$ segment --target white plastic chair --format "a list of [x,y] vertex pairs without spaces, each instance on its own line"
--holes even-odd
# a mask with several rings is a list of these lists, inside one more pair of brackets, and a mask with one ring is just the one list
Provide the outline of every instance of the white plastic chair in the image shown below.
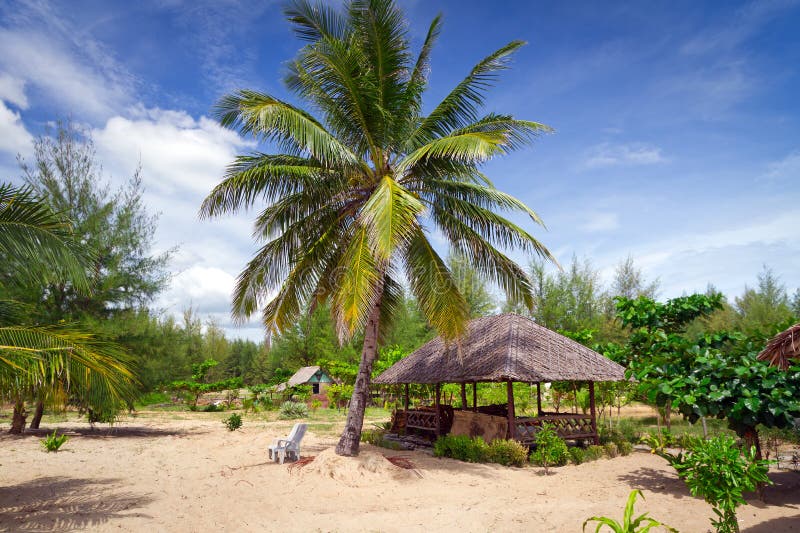
[[287,455],[293,456],[294,460],[298,460],[300,456],[300,444],[307,428],[306,423],[296,423],[287,437],[282,439],[275,439],[272,444],[268,447],[268,451],[270,460],[277,461],[282,465]]

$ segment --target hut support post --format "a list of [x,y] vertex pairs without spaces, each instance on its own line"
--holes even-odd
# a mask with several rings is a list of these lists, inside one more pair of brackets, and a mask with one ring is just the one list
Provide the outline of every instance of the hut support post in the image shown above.
[[404,406],[406,411],[410,410],[409,409],[410,401],[409,389],[409,385],[410,384],[406,383],[404,389]]
[[472,385],[473,405],[473,412],[477,412],[477,382],[473,382]]
[[440,397],[441,387],[440,383],[435,383],[435,411],[436,433],[436,437],[441,436],[441,432],[442,428],[441,423],[441,412]]
[[537,381],[537,416],[542,416],[541,392],[541,383]]
[[599,446],[599,436],[597,430],[596,415],[595,396],[595,384],[592,380],[589,383],[589,395],[591,415],[592,430],[594,434],[594,444]]
[[467,409],[467,403],[466,386],[465,382],[461,382],[461,407],[462,411],[468,410]]
[[515,411],[513,389],[513,383],[510,379],[507,382],[507,393],[508,403],[507,407],[508,415],[508,439],[515,439],[516,437]]

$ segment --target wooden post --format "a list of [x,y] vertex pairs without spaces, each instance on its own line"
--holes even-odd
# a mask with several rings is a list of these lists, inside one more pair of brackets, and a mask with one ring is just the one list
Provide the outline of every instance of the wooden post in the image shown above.
[[473,412],[477,412],[477,383],[473,382],[472,386],[473,398]]
[[596,418],[595,397],[595,384],[593,381],[589,381],[589,395],[591,415],[592,430],[594,434],[594,445],[600,445],[599,438],[597,428]]
[[513,383],[511,380],[507,380],[507,395],[508,403],[507,407],[508,415],[508,439],[516,439],[515,409],[514,404],[513,387]]
[[405,384],[404,397],[404,402],[405,410],[408,411],[409,409],[410,402],[409,389],[409,384],[407,383]]
[[541,383],[537,381],[537,416],[542,416],[541,392]]
[[435,413],[436,429],[436,433],[437,437],[441,435],[441,431],[442,427],[441,423],[441,419],[440,392],[440,383],[435,383]]
[[467,410],[467,401],[466,390],[466,386],[465,382],[461,382],[461,410],[463,411]]

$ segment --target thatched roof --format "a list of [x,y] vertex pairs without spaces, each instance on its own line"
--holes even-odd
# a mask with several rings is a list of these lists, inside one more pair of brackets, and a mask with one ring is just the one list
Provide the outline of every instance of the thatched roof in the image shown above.
[[592,381],[620,381],[625,379],[623,367],[589,348],[539,325],[527,318],[512,313],[470,320],[467,333],[461,343],[461,358],[455,343],[447,344],[439,337],[429,342],[385,371],[374,380],[377,384],[479,382],[512,380],[518,382]]
[[789,368],[790,363],[789,359],[797,359],[800,364],[800,322],[777,335],[770,340],[764,350],[758,354],[758,359],[762,360],[769,361],[770,365],[778,367],[785,370]]

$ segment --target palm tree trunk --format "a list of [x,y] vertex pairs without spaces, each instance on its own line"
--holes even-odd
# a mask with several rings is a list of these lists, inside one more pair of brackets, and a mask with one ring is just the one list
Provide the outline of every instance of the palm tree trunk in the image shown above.
[[378,336],[380,316],[380,309],[382,297],[378,297],[371,311],[365,329],[364,341],[359,369],[349,407],[344,430],[336,447],[335,451],[338,455],[347,456],[354,456],[358,454],[365,410],[369,399],[369,390],[372,368],[377,355],[378,345]]
[[43,412],[44,408],[42,400],[38,400],[36,406],[34,414],[29,426],[30,429],[39,429],[41,420],[43,416]]
[[25,427],[27,413],[25,410],[25,405],[23,401],[19,400],[15,402],[13,411],[12,424],[9,433],[14,434],[21,434]]

